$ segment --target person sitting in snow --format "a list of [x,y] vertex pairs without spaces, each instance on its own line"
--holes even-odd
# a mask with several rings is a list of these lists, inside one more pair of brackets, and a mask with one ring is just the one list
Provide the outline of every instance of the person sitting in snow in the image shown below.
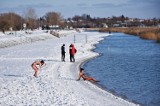
[[78,81],[82,78],[85,80],[95,82],[93,83],[98,82],[100,82],[95,79],[91,77],[87,77],[84,72],[84,69],[82,68],[80,68],[79,78],[76,80]]
[[[38,75],[38,69],[41,69],[43,65],[45,65],[47,64],[43,61],[45,60],[41,60],[33,62],[31,66],[35,71],[34,77],[35,76],[36,78]],[[39,67],[40,68],[37,67],[38,65]]]

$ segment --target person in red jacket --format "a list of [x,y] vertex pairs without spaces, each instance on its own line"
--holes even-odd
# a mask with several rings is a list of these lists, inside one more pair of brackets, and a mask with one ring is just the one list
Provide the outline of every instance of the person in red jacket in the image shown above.
[[73,44],[72,43],[69,47],[70,60],[70,62],[75,62],[75,57],[74,56],[77,51]]

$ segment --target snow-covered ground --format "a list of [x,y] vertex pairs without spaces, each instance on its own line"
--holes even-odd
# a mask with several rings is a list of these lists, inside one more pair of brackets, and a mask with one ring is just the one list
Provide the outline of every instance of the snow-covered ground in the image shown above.
[[[9,31],[4,34],[1,31],[0,34],[0,48],[11,46],[25,43],[30,43],[41,40],[50,39],[54,37],[57,37],[52,35],[51,36],[50,31],[36,30],[34,31],[15,31],[11,32]],[[65,35],[72,34],[76,32],[75,30],[66,31],[62,30],[63,31],[54,31],[55,33],[59,33],[59,35],[60,37],[64,37]],[[25,33],[27,32],[28,34]]]
[[[3,45],[3,47],[9,46],[8,43],[11,45],[16,42],[16,46],[6,47],[8,48],[0,48],[0,106],[6,106],[13,105],[19,106],[26,105],[35,106],[33,105],[58,106],[135,106],[135,104],[122,99],[111,94],[91,83],[87,81],[76,81],[77,77],[78,79],[79,66],[82,62],[88,59],[98,55],[99,54],[89,51],[93,48],[93,44],[95,44],[99,41],[103,39],[102,37],[107,35],[103,33],[93,32],[80,32],[82,33],[70,32],[68,30],[68,34],[65,32],[67,35],[59,38],[53,36],[47,33],[39,32],[37,31],[32,34],[20,36],[20,32],[17,32],[17,35],[14,36],[10,35],[6,35],[0,34],[0,45]],[[33,77],[34,71],[31,67],[32,62],[39,59],[43,59],[47,65],[40,70],[38,74],[38,78]],[[77,50],[75,57],[77,62],[73,63],[69,62],[69,44],[74,43]],[[64,43],[66,46],[66,62],[61,62],[61,45]],[[35,40],[34,41],[30,41],[23,43],[23,36],[25,40],[27,36]]]

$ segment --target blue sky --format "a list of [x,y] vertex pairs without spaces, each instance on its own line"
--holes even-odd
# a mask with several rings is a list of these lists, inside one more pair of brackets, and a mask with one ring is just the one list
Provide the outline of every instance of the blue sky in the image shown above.
[[65,18],[72,17],[76,15],[88,14],[92,17],[99,17],[103,18],[115,16],[121,16],[122,14],[125,16],[132,18],[136,18],[147,19],[157,17],[155,18],[160,18],[160,11],[159,13],[160,7],[160,0],[0,0],[0,13],[13,12],[17,13],[21,15],[24,15],[24,11],[26,11],[28,7],[29,8],[33,8],[36,12],[37,16],[40,17],[44,15],[48,12],[59,12]]

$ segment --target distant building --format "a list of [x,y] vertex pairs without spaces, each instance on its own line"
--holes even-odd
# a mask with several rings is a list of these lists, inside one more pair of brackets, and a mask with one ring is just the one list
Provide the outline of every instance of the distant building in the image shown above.
[[103,28],[108,28],[108,25],[106,23],[102,23]]
[[59,25],[50,25],[49,28],[52,29],[59,29],[60,28]]
[[120,27],[120,24],[113,24],[113,27]]

